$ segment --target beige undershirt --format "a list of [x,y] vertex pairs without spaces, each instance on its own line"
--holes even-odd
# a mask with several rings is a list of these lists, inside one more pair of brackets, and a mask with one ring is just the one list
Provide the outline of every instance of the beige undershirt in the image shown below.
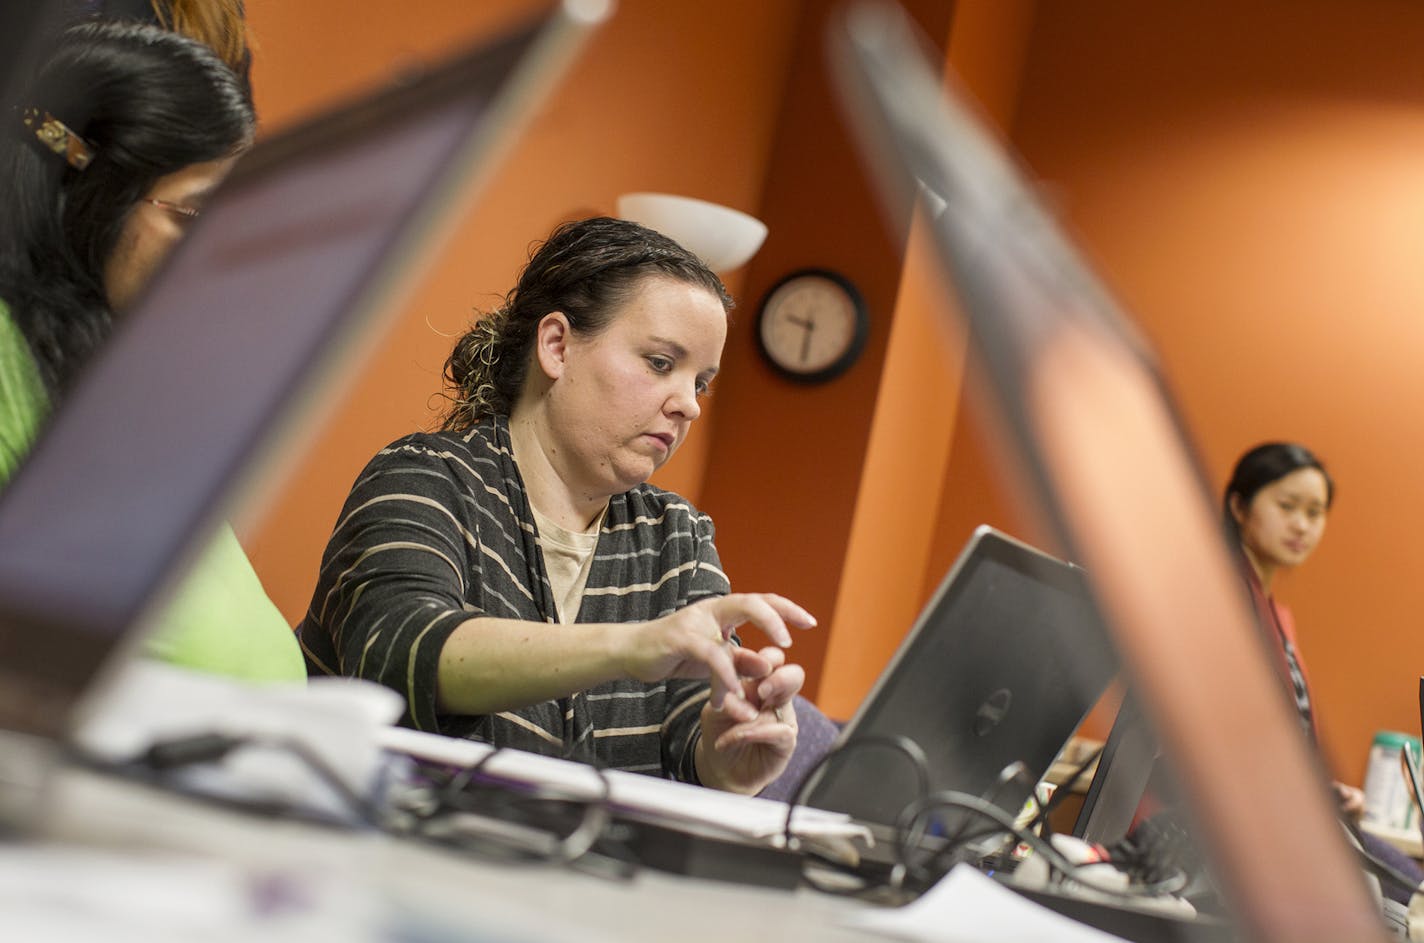
[[598,515],[588,531],[580,533],[566,530],[545,517],[531,505],[547,572],[561,623],[571,623],[576,621],[606,509]]

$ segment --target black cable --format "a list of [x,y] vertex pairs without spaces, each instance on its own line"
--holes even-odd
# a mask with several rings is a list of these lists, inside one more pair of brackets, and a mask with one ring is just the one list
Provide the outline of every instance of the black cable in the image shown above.
[[[1138,900],[1175,892],[1185,885],[1185,875],[1135,889],[1122,889],[1103,886],[1085,878],[1079,871],[1081,867],[1069,861],[1045,839],[1016,824],[1008,812],[979,796],[950,790],[936,793],[906,808],[901,817],[903,834],[915,819],[932,814],[937,809],[945,806],[963,809],[988,818],[999,826],[999,830],[1012,835],[1041,855],[1050,868],[1064,878],[1075,881],[1096,892],[1129,900]],[[935,868],[947,853],[953,853],[956,849],[946,848],[937,853],[930,861],[931,870],[915,875],[916,879],[927,882],[937,880],[944,872]],[[904,876],[909,877],[910,863],[904,862],[906,866]]]
[[[599,785],[598,795],[593,800],[571,795],[566,791],[546,784],[512,783],[487,769],[502,748],[497,747],[474,764],[454,770],[448,781],[432,793],[433,806],[419,811],[415,834],[449,845],[512,859],[567,865],[585,856],[600,840],[609,837],[611,784],[603,770],[589,766]],[[483,829],[477,833],[449,831],[441,835],[439,827],[452,828],[453,817],[461,815],[483,819]],[[575,826],[564,835],[555,826],[560,814],[575,809],[580,813]]]
[[[987,796],[980,796],[987,802],[994,803],[1006,785],[1017,780],[1027,782],[1032,796],[1035,785],[1029,778],[1027,767],[1022,761],[1015,761],[1002,768],[996,780],[990,788]],[[969,817],[965,816],[954,833],[945,840],[946,847],[955,848],[965,841],[964,831],[970,822]],[[897,837],[902,838],[902,848],[911,845],[918,846],[924,837],[923,832],[916,834],[914,842],[904,842],[903,837],[906,833],[902,830],[897,832]]]
[[1048,823],[1049,817],[1061,804],[1077,783],[1101,756],[1105,745],[1097,748],[1075,767],[1071,775],[1063,781],[1048,802],[1044,803],[1037,814],[1028,824],[1029,830],[1036,831],[1039,825]]
[[803,778],[790,800],[783,826],[783,841],[788,849],[796,848],[799,843],[792,831],[792,818],[796,808],[803,805],[810,786],[820,772],[829,769],[832,763],[840,760],[865,747],[885,747],[901,753],[909,759],[916,773],[917,785],[917,794],[921,799],[929,793],[930,784],[927,758],[924,752],[914,740],[905,736],[892,734],[853,738],[822,755]]
[[252,747],[261,747],[280,750],[296,757],[341,800],[360,823],[382,831],[395,832],[393,824],[378,805],[356,791],[316,752],[303,741],[294,737],[260,734],[235,735],[215,733],[204,733],[154,742],[140,754],[117,768],[121,771],[161,776],[186,768],[219,762],[237,750]]

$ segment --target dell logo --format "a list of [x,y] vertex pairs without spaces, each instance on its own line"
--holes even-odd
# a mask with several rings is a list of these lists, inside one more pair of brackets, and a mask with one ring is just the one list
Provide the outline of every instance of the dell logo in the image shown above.
[[1001,688],[989,696],[979,707],[976,713],[973,730],[975,735],[982,737],[987,735],[999,725],[1008,713],[1012,700],[1012,692],[1006,688]]

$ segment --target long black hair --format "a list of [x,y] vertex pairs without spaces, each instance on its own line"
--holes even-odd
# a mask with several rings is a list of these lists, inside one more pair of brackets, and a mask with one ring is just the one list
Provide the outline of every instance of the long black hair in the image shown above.
[[4,130],[0,134],[0,296],[29,345],[51,397],[62,395],[89,357],[108,335],[113,314],[104,289],[103,272],[129,214],[158,179],[192,165],[231,156],[251,143],[255,118],[241,82],[207,46],[156,27],[132,23],[95,22],[74,26],[63,33],[19,100],[20,106],[53,116],[93,146],[93,161],[80,170],[45,148],[18,114],[3,115]]
[[1302,468],[1312,468],[1318,470],[1324,478],[1327,488],[1326,509],[1333,504],[1334,482],[1320,459],[1304,446],[1286,442],[1271,442],[1259,445],[1244,453],[1238,461],[1223,494],[1222,504],[1223,524],[1229,537],[1237,544],[1241,538],[1239,525],[1232,510],[1233,497],[1237,500],[1242,508],[1249,508],[1258,491]]

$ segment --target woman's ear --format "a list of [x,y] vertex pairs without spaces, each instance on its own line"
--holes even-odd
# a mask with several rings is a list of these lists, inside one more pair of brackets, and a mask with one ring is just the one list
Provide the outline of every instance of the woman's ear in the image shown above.
[[568,318],[561,312],[555,311],[547,314],[541,319],[536,328],[535,339],[535,356],[541,370],[551,381],[562,376],[567,360],[568,348],[572,333]]
[[1233,518],[1239,527],[1245,523],[1246,511],[1242,501],[1241,496],[1234,492],[1229,495],[1228,502],[1229,508]]

